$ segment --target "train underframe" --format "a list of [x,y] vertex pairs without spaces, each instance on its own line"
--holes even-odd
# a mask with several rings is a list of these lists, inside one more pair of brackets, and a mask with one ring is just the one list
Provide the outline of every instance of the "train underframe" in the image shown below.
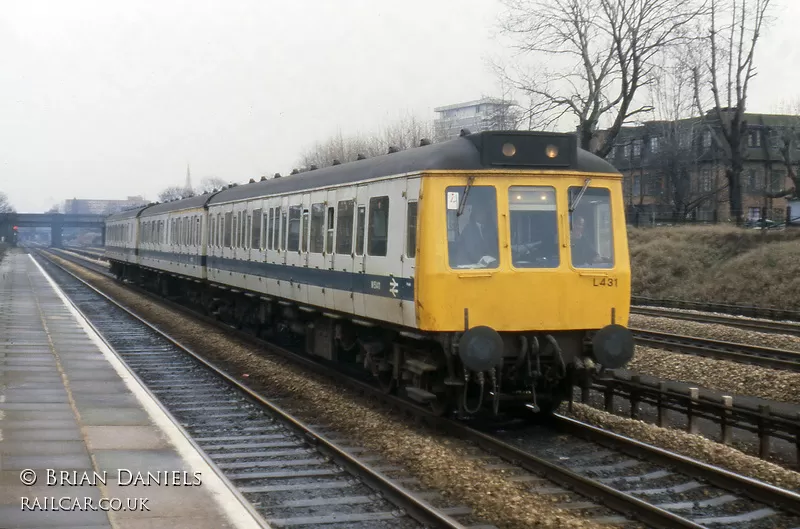
[[460,417],[501,416],[536,413],[547,416],[568,398],[573,387],[582,378],[591,379],[599,368],[592,358],[592,339],[586,331],[495,333],[503,343],[495,343],[495,358],[465,358],[465,343],[486,349],[487,342],[480,337],[472,342],[465,342],[465,333],[424,333],[377,322],[354,321],[348,316],[207,282],[113,261],[111,269],[118,279],[129,281],[163,297],[184,303],[223,322],[267,339],[288,338],[303,346],[306,354],[328,363],[351,369],[355,367],[364,375],[374,378],[385,393],[396,394],[428,407],[436,414],[454,414]]

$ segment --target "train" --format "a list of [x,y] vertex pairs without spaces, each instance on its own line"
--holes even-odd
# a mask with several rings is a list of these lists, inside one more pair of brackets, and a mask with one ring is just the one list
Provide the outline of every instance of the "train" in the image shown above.
[[570,395],[574,385],[628,364],[635,353],[632,334],[627,327],[630,310],[630,266],[621,174],[609,162],[579,147],[574,134],[527,131],[463,131],[457,138],[435,143],[423,140],[418,146],[358,160],[230,186],[190,198],[149,205],[108,216],[105,229],[105,255],[117,280],[132,282],[167,298],[178,298],[202,312],[263,337],[290,336],[305,353],[333,368],[357,369],[386,392],[402,396],[438,414],[479,415],[550,414]]

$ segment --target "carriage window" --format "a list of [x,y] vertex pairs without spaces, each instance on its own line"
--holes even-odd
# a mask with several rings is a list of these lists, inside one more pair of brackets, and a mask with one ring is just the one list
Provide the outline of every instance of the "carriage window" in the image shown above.
[[233,216],[232,212],[226,212],[224,218],[224,247],[231,248],[232,242],[233,220]]
[[[570,216],[570,241],[572,266],[582,268],[612,268],[614,264],[613,237],[611,218],[610,193],[608,189],[588,187],[578,201],[574,211]],[[570,205],[574,202],[580,193],[582,186],[569,187],[569,195]]]
[[308,244],[309,222],[309,210],[303,210],[303,215],[301,227],[302,233],[302,252],[308,252]]
[[[499,264],[499,251],[496,194],[494,186],[470,186],[468,194],[464,186],[451,186],[446,189],[445,197],[449,263],[450,267],[463,269],[474,268],[497,268]],[[462,215],[458,215],[460,207]]]
[[388,238],[388,229],[389,197],[379,197],[371,198],[369,205],[370,209],[369,214],[368,255],[377,256],[386,256],[387,252]]
[[365,216],[366,210],[365,206],[359,206],[358,211],[356,229],[356,254],[360,256],[364,254],[364,234]]
[[336,253],[341,254],[352,254],[352,243],[354,208],[354,200],[338,201],[338,224],[336,230]]
[[268,226],[266,235],[267,241],[267,249],[272,250],[273,248],[273,240],[277,239],[273,232],[275,224],[275,209],[270,207],[268,214]]
[[202,229],[201,220],[199,216],[196,219],[195,242],[195,246],[200,246],[202,237]]
[[261,231],[262,221],[262,211],[260,208],[253,211],[252,222],[251,248],[258,249],[262,247],[261,241],[261,237],[262,229]]
[[334,216],[335,212],[333,207],[328,207],[327,224],[327,230],[325,252],[328,253],[333,253],[333,247],[334,225]]
[[289,210],[288,242],[286,247],[287,251],[298,251],[300,243],[301,216],[302,212],[302,206],[291,206]]
[[232,234],[230,247],[235,248],[238,243],[238,215],[234,214],[233,217],[231,230]]
[[284,250],[285,248],[287,237],[287,228],[288,224],[287,217],[287,212],[281,207],[281,222],[280,245],[280,250]]
[[241,248],[244,247],[244,239],[246,219],[244,213],[241,211],[237,213],[238,219],[237,243],[236,244],[237,248]]
[[407,230],[406,251],[406,255],[411,258],[415,257],[416,249],[416,238],[417,216],[417,202],[409,202],[407,208]]
[[253,216],[248,214],[247,219],[247,228],[245,234],[245,241],[243,246],[247,248],[251,248],[258,245],[252,245],[251,243],[253,238],[255,238],[255,234],[257,231],[256,224],[253,223]]
[[314,253],[322,253],[324,250],[324,235],[325,205],[322,203],[312,204],[311,217],[311,224],[310,228],[311,232],[310,236],[311,240],[311,247],[310,251]]
[[270,208],[269,212],[262,213],[262,224],[261,231],[260,248],[266,250],[271,233],[271,229],[269,225],[269,214],[272,210]]
[[512,266],[519,268],[556,268],[560,264],[558,232],[558,221],[555,188],[547,186],[514,186],[509,188],[509,217],[512,259]]

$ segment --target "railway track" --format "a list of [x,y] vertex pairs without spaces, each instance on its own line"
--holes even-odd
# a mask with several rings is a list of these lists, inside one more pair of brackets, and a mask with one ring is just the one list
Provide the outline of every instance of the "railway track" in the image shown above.
[[800,371],[800,353],[793,351],[694,337],[673,334],[641,329],[630,328],[637,344],[676,352],[754,365],[763,367],[796,371]]
[[426,499],[433,495],[429,492],[412,492],[400,485],[400,479],[388,480],[382,473],[393,468],[380,464],[378,457],[355,446],[340,446],[288,414],[270,400],[256,393],[64,269],[42,259],[43,266],[106,342],[123,360],[180,426],[189,440],[205,455],[206,459],[271,527],[313,527],[336,524],[346,527],[374,527],[376,523],[387,528],[437,527],[454,529],[468,527],[454,517],[471,517],[471,509],[458,505],[435,509]]
[[[800,495],[592,427],[565,417],[556,416],[556,429],[514,430],[503,433],[480,431],[462,423],[434,417],[429,412],[402,399],[384,394],[370,385],[339,373],[332,373],[316,362],[286,350],[275,350],[282,355],[324,374],[406,413],[411,413],[450,435],[470,441],[487,452],[501,458],[506,463],[494,466],[499,470],[513,473],[512,480],[530,484],[533,492],[559,494],[568,489],[594,501],[572,502],[572,507],[580,509],[598,521],[622,523],[622,519],[599,512],[603,505],[652,527],[717,527],[735,523],[737,527],[800,527]],[[241,338],[242,333],[225,327],[226,331]],[[180,308],[194,317],[210,321],[184,308]],[[248,340],[263,346],[263,342],[247,335]],[[335,435],[335,427],[329,435]]]
[[671,309],[653,307],[631,306],[631,313],[655,317],[660,317],[705,323],[725,325],[760,332],[776,333],[800,336],[800,322],[748,319],[738,316],[719,314],[705,314],[681,312]]
[[652,298],[640,296],[631,296],[631,302],[633,306],[658,307],[688,310],[737,316],[742,316],[772,320],[800,322],[800,311],[782,309],[771,307],[763,307],[718,303],[697,302],[693,301]]

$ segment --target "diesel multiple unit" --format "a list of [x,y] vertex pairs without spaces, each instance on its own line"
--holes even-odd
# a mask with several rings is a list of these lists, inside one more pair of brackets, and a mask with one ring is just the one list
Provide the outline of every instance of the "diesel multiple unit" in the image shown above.
[[373,375],[386,392],[398,392],[441,413],[450,410],[471,413],[529,408],[549,412],[565,398],[578,376],[591,376],[601,368],[620,368],[633,357],[633,339],[627,328],[630,298],[630,272],[620,173],[606,161],[578,148],[574,135],[493,130],[375,157],[232,187],[183,200],[157,204],[112,215],[106,221],[106,252],[113,272],[121,279],[136,282],[162,295],[183,300],[231,324],[268,336],[283,333],[303,338],[306,352],[330,363],[355,365]]

